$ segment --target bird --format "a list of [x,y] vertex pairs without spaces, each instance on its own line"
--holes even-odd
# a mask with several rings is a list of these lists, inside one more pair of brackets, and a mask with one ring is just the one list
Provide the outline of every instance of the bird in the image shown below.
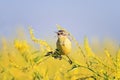
[[57,39],[58,37],[56,44],[56,48],[57,46],[56,50],[59,55],[60,55],[59,58],[61,59],[62,58],[61,55],[65,55],[69,60],[69,63],[72,64],[72,60],[69,58],[68,54],[72,53],[71,52],[71,50],[72,48],[70,39],[68,38],[69,34],[69,33],[64,30],[57,30],[59,31],[55,33],[57,33]]
[[57,38],[56,47],[55,51],[46,52],[48,53],[44,56],[48,56],[52,55],[52,58],[53,56],[56,60],[57,58],[61,60],[62,59],[62,55],[65,55],[68,59],[68,61],[71,65],[73,63],[71,59],[69,58],[68,54],[72,53],[71,52],[71,50],[72,48],[70,39],[67,37],[69,37],[69,33],[64,30],[57,30],[59,31],[55,33],[57,33]]

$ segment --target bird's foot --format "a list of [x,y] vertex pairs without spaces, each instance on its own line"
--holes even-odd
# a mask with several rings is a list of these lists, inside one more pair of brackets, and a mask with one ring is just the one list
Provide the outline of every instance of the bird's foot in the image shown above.
[[45,56],[51,56],[55,58],[56,59],[57,59],[61,60],[62,58],[62,57],[58,49],[57,48],[55,52],[52,51],[45,54]]
[[55,57],[53,58],[61,60],[62,58],[62,56],[57,54],[53,54],[52,57]]

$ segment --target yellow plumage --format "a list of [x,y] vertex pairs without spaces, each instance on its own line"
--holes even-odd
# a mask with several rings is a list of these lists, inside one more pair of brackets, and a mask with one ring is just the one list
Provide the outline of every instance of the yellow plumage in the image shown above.
[[57,41],[57,45],[56,43],[57,47],[58,51],[59,50],[61,55],[66,55],[70,53],[71,51],[71,41],[69,40],[67,36],[60,36]]

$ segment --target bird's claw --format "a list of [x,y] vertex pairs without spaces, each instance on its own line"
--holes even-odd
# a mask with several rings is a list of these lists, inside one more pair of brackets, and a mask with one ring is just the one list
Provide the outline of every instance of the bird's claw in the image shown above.
[[57,59],[61,60],[62,58],[61,54],[60,54],[58,49],[57,48],[55,52],[52,51],[47,53],[45,56],[50,56],[50,55],[56,59]]

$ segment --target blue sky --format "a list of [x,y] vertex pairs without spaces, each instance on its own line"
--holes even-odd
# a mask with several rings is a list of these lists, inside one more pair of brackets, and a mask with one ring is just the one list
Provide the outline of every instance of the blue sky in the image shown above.
[[33,28],[37,37],[42,38],[48,37],[49,38],[53,38],[55,35],[54,31],[56,31],[56,24],[59,24],[65,28],[73,34],[77,39],[82,41],[84,36],[86,35],[87,36],[90,38],[92,38],[96,37],[100,39],[105,39],[103,38],[109,37],[119,41],[120,39],[120,0],[0,0],[0,36],[3,36],[10,37],[10,36],[15,34],[14,32],[18,26],[23,26],[26,32],[28,31],[28,25],[32,25]]

